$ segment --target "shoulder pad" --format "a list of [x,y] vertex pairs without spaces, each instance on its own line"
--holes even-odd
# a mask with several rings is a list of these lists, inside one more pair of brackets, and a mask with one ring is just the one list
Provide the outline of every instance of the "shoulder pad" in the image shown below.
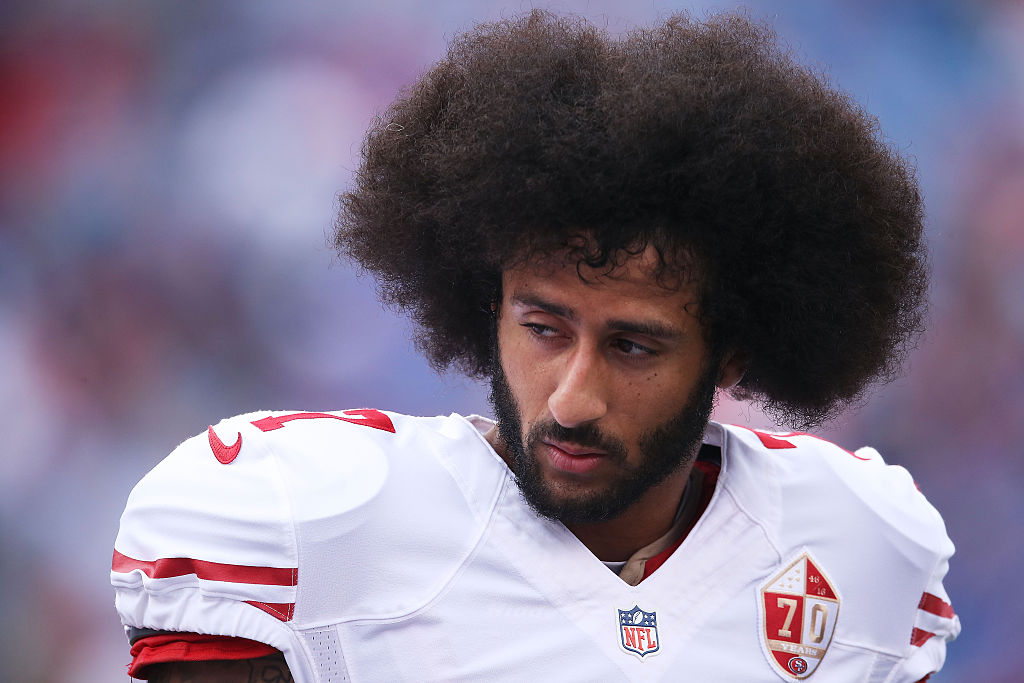
[[[849,525],[869,524],[876,530],[883,525],[906,542],[927,548],[929,554],[946,550],[949,543],[941,517],[918,489],[908,471],[904,467],[887,465],[881,455],[871,447],[850,451],[814,435],[797,432],[775,433],[728,426],[727,430],[737,448],[730,449],[734,462],[728,465],[742,475],[739,480],[755,487],[781,486],[777,493],[780,498],[771,504],[784,506],[793,519],[810,523],[817,519],[836,517],[837,530]],[[767,503],[768,498],[755,496]]]
[[[484,529],[487,505],[503,475],[481,455],[481,440],[476,430],[461,418],[417,418],[362,409],[333,412],[256,413],[228,419],[185,442],[139,482],[129,497],[116,542],[112,583],[129,591],[143,589],[149,594],[186,587],[259,607],[281,621],[309,622],[359,613],[400,612],[421,606],[463,561]],[[141,622],[139,614],[121,616],[130,625],[182,630],[179,625],[151,621],[151,609]],[[469,463],[461,469],[451,458],[455,452]],[[394,552],[404,547],[406,562],[395,562]]]

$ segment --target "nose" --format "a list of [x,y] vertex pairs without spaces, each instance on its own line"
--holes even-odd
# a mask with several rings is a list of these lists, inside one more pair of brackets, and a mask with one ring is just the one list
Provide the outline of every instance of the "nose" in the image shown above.
[[602,361],[598,353],[577,347],[568,358],[557,387],[548,399],[548,408],[553,418],[562,426],[570,428],[599,419],[607,413],[607,402]]

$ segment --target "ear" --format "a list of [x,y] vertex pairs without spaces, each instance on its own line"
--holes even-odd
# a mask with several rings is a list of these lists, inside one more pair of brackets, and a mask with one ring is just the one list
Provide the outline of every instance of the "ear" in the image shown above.
[[733,387],[741,381],[749,364],[746,355],[733,348],[725,353],[721,362],[718,379],[716,383],[717,387],[724,389],[729,389]]

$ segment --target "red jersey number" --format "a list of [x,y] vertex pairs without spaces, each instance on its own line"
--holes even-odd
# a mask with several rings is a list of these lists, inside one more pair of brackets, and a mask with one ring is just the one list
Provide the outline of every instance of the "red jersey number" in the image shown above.
[[333,419],[369,427],[392,433],[395,433],[394,425],[388,416],[382,412],[374,409],[355,409],[342,411],[342,415],[318,412],[302,412],[262,418],[251,423],[264,432],[272,431],[284,427],[287,422],[303,419]]

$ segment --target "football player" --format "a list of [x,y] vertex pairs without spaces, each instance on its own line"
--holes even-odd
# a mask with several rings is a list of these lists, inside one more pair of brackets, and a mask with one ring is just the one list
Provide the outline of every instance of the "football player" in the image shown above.
[[880,137],[875,119],[780,47],[769,28],[730,13],[699,22],[678,14],[655,28],[613,38],[582,20],[538,12],[475,28],[454,41],[447,56],[399,96],[368,133],[354,189],[341,197],[336,246],[378,278],[384,302],[407,310],[420,327],[419,345],[436,368],[456,367],[490,382],[494,421],[478,416],[414,417],[368,408],[328,412],[264,411],[225,420],[184,443],[137,485],[128,501],[115,547],[111,578],[133,656],[131,674],[160,681],[628,680],[763,681],[920,681],[939,669],[960,626],[942,584],[953,549],[940,518],[905,472],[866,447],[853,453],[801,431],[766,433],[708,421],[717,389],[758,403],[782,423],[805,430],[862,398],[868,384],[893,377],[920,330],[926,279],[921,202],[912,167]]

